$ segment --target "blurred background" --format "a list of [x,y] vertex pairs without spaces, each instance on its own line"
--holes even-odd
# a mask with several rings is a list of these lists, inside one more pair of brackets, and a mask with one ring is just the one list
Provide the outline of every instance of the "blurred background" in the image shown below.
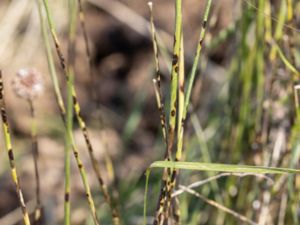
[[[219,0],[213,2],[198,73],[192,96],[192,108],[186,125],[185,148],[185,160],[190,161],[227,163],[290,167],[299,168],[299,122],[295,112],[294,85],[298,84],[298,79],[283,61],[277,48],[298,71],[300,67],[300,1],[272,0]],[[95,152],[108,187],[120,210],[124,224],[141,224],[145,179],[143,174],[152,161],[164,159],[164,148],[152,80],[154,73],[154,62],[149,20],[149,10],[146,0],[85,0],[84,4],[85,20],[92,57],[94,81],[90,78],[82,31],[78,25],[76,44],[75,85],[83,117],[86,121]],[[14,0],[0,0],[0,67],[3,72],[8,116],[21,184],[30,213],[34,210],[35,186],[30,134],[30,113],[28,103],[14,95],[11,83],[17,71],[22,68],[36,68],[43,76],[45,88],[43,95],[35,100],[40,157],[41,191],[45,220],[43,224],[61,224],[63,220],[64,180],[64,129],[58,109],[48,68],[44,44],[42,38],[36,1]],[[203,195],[261,224],[299,224],[299,196],[300,180],[295,177],[274,177],[274,183],[270,186],[265,179],[253,177],[226,177],[205,185],[198,189]],[[172,51],[174,26],[174,0],[157,1],[153,2],[154,23],[166,48],[160,51],[163,96],[168,102],[168,95],[171,63],[167,60]],[[243,224],[240,220],[217,209],[189,194],[181,194],[180,199],[182,224]],[[16,195],[10,175],[7,155],[2,137],[0,140],[0,225],[22,224]],[[188,0],[183,2],[183,27],[185,54],[185,71],[187,77],[191,69],[202,21],[206,1]],[[76,164],[72,156],[72,180],[71,185],[72,225],[93,224]],[[82,134],[74,117],[74,136],[88,173],[101,224],[111,224],[108,208],[101,194],[89,160]],[[49,4],[64,53],[67,56],[68,34],[68,1],[52,0]],[[160,187],[161,171],[157,170],[151,175],[148,208],[149,222],[154,214]],[[183,171],[178,182],[187,185],[215,174]],[[61,89],[65,96],[66,84],[58,60],[55,56]]]

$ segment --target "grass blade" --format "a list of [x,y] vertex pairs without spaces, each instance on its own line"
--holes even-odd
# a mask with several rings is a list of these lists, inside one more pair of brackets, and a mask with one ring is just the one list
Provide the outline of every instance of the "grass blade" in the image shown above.
[[156,161],[150,165],[150,169],[153,168],[160,168],[183,169],[187,170],[210,171],[219,172],[242,173],[265,174],[300,174],[300,170],[288,168],[270,167],[257,166],[243,165],[224,164],[214,163],[189,162],[185,162],[181,161],[182,162],[164,161]]

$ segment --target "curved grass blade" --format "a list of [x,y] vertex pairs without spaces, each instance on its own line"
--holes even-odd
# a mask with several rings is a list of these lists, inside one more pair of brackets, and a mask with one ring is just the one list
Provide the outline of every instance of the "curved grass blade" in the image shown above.
[[274,42],[274,46],[278,53],[282,61],[289,70],[293,73],[298,76],[300,76],[300,72],[293,66],[285,56],[279,46],[275,43]]

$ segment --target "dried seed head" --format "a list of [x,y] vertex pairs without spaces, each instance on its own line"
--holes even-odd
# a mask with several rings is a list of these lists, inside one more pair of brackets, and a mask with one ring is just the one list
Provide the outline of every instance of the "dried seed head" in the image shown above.
[[18,71],[17,71],[16,75],[12,82],[13,89],[17,96],[23,98],[27,100],[32,100],[42,94],[44,88],[43,79],[41,75],[36,69],[30,68],[25,68]]

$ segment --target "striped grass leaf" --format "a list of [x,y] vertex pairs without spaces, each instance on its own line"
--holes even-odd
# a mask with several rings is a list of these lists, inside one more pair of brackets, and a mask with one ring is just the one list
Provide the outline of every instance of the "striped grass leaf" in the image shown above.
[[265,174],[300,174],[300,170],[290,168],[270,167],[257,166],[245,165],[237,165],[229,164],[211,163],[192,162],[188,162],[180,161],[182,162],[164,161],[155,161],[150,165],[149,169],[156,168],[161,168],[182,169],[187,170],[210,171],[219,172],[242,173]]

